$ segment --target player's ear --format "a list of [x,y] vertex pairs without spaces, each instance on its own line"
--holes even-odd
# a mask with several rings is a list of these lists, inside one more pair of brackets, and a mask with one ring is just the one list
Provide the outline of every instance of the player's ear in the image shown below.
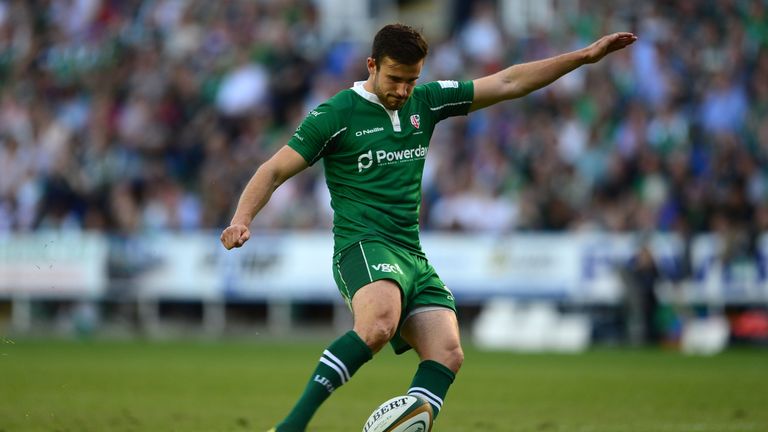
[[374,75],[376,71],[376,62],[374,58],[368,56],[367,61],[367,68],[370,75]]

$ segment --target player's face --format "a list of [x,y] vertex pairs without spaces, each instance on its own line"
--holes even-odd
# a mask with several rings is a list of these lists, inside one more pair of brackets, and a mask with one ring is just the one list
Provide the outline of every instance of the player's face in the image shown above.
[[373,78],[373,91],[387,109],[394,110],[400,109],[406,102],[412,93],[420,74],[424,62],[423,60],[413,65],[408,65],[400,64],[387,57],[383,57],[378,65],[372,58],[368,58],[368,66],[369,72]]

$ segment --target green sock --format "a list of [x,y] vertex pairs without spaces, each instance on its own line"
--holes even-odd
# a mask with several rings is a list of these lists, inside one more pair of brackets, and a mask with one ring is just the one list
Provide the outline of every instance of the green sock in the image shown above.
[[305,430],[310,420],[318,408],[330,395],[336,389],[348,381],[355,372],[366,362],[372,358],[373,353],[361,338],[353,331],[349,331],[335,341],[325,350],[302,395],[287,417],[276,428],[277,432],[301,432]]
[[407,394],[417,396],[429,402],[432,406],[434,418],[437,418],[448,390],[455,378],[455,374],[445,366],[433,360],[425,360],[420,363]]

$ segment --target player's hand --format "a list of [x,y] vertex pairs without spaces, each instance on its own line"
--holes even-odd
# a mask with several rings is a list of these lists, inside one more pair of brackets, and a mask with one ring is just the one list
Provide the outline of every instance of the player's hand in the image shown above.
[[626,32],[619,32],[604,36],[585,48],[586,60],[587,63],[594,63],[600,60],[608,54],[615,51],[625,48],[635,42],[638,38],[634,34]]
[[247,226],[240,224],[233,224],[226,228],[222,233],[220,237],[220,240],[223,246],[228,250],[241,247],[250,237],[250,231]]

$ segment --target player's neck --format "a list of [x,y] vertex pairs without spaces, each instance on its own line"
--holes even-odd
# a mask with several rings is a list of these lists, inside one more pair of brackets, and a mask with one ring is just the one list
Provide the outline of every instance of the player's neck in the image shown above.
[[363,84],[363,88],[368,92],[375,95],[373,81],[373,77],[369,77]]

